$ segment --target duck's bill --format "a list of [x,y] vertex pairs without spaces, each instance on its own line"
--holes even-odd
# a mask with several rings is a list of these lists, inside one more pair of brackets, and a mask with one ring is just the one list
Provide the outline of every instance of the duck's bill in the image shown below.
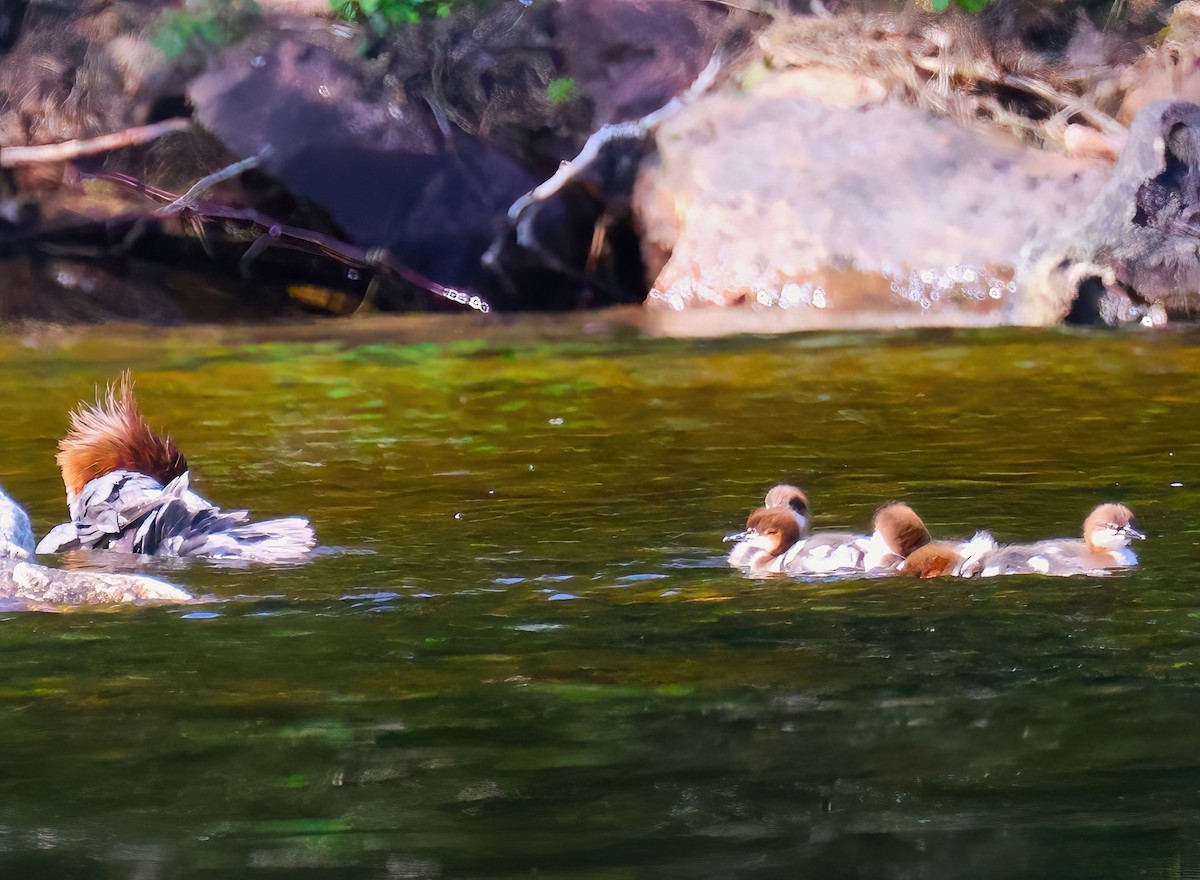
[[1146,538],[1145,534],[1136,529],[1131,526],[1126,526],[1122,529],[1122,533],[1126,536],[1130,538],[1142,540]]
[[723,541],[726,542],[739,542],[748,539],[751,535],[751,530],[744,530],[736,533],[731,533],[724,536]]

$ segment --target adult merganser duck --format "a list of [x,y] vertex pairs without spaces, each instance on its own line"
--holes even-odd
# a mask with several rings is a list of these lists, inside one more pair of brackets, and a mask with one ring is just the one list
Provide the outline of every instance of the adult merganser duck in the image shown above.
[[94,604],[158,602],[185,603],[193,599],[187,592],[168,583],[146,576],[87,571],[50,569],[27,561],[34,553],[34,539],[28,515],[9,495],[0,489],[0,599],[21,601],[35,607]]
[[998,547],[973,559],[963,570],[963,575],[987,577],[1008,574],[1031,573],[1060,576],[1067,576],[1135,565],[1138,558],[1129,547],[1130,541],[1144,539],[1145,535],[1136,529],[1134,514],[1127,506],[1117,503],[1105,503],[1094,508],[1084,522],[1082,539],[1058,539]]
[[65,485],[71,520],[55,527],[37,546],[37,553],[53,553],[79,549],[105,549],[120,552],[169,556],[194,556],[269,563],[305,560],[315,544],[315,534],[306,518],[291,517],[250,524],[247,510],[224,511],[189,489],[190,474],[186,460],[170,438],[154,431],[144,419],[133,395],[131,378],[127,374],[94,405],[81,404],[71,415],[71,429],[59,444],[58,460]]

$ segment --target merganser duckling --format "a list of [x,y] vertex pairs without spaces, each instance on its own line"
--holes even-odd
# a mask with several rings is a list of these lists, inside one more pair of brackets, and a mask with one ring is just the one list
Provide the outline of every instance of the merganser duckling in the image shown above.
[[[825,532],[810,536],[810,509],[808,499],[804,492],[797,487],[789,484],[777,484],[768,491],[764,500],[764,508],[789,510],[796,520],[805,550],[801,561],[793,561],[793,573],[826,574],[855,568],[859,555],[856,549],[858,541],[866,540],[861,536],[847,533]],[[732,565],[740,566],[736,559],[746,553],[735,548],[729,559]],[[726,540],[737,540],[743,538],[743,534],[729,536]],[[795,546],[784,549],[799,550]]]
[[764,507],[754,511],[748,518],[746,531],[737,535],[729,536],[726,540],[739,540],[729,555],[729,564],[733,567],[749,569],[753,573],[782,572],[781,562],[783,554],[801,539],[801,531],[792,510],[782,507]]
[[917,548],[929,542],[929,533],[920,517],[908,505],[893,503],[880,508],[873,517],[873,534],[869,537],[855,534],[818,532],[803,539],[791,511],[783,508],[763,508],[754,512],[747,522],[747,531],[735,537],[741,540],[729,555],[730,566],[747,568],[756,573],[774,572],[823,575],[856,572],[881,573],[895,568]]
[[[738,542],[730,553],[729,560],[731,567],[751,567],[751,559],[762,553],[766,539],[750,525],[769,510],[775,510],[785,512],[795,520],[797,531],[797,540],[809,533],[809,509],[807,495],[797,487],[787,484],[776,484],[766,494],[763,507],[753,512],[747,522],[746,530],[725,536],[725,542],[734,541]],[[749,542],[753,536],[759,539],[757,544]]]
[[873,518],[873,530],[870,536],[831,532],[817,532],[788,551],[782,562],[783,569],[793,574],[832,574],[852,572],[880,573],[894,569],[912,552],[930,540],[930,535],[921,518],[907,504],[891,503],[878,509]]
[[1117,503],[1106,503],[1095,507],[1084,522],[1082,539],[1057,539],[998,547],[978,557],[962,570],[964,575],[987,577],[1008,574],[1031,573],[1060,576],[1067,576],[1136,565],[1137,557],[1129,546],[1131,539],[1143,540],[1146,536],[1136,529],[1134,515],[1128,506]]
[[93,604],[158,602],[181,603],[192,601],[192,596],[174,585],[146,576],[84,571],[50,569],[27,561],[34,553],[34,538],[28,515],[9,495],[0,489],[0,598],[20,600],[38,607]]
[[188,557],[195,556],[266,563],[295,562],[305,559],[315,544],[315,534],[306,518],[291,517],[250,524],[247,510],[224,511],[189,489],[190,474],[186,460],[169,437],[158,434],[146,422],[133,395],[131,378],[127,374],[93,405],[81,404],[71,415],[71,428],[59,445],[58,460],[65,485],[71,520],[55,527],[37,546],[37,553],[54,553],[78,549],[105,549],[128,553]]
[[963,576],[964,570],[982,555],[996,549],[997,545],[995,540],[988,532],[980,531],[969,541],[957,543],[942,542],[925,544],[914,551],[897,567],[898,571],[917,578],[928,578],[948,576]]
[[810,511],[808,499],[805,493],[797,487],[789,484],[777,484],[767,492],[764,501],[764,508],[783,508],[790,511],[796,520],[802,536],[808,534],[810,525],[809,519]]

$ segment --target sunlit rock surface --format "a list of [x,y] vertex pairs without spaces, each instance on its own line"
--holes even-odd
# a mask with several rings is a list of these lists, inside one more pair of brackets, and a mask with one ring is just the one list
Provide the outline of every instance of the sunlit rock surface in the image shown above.
[[1032,302],[1024,285],[1027,266],[1023,251],[1030,242],[1051,238],[1062,226],[1076,223],[1106,180],[1108,165],[1026,148],[1009,137],[972,132],[908,106],[887,102],[865,82],[843,74],[769,73],[743,89],[729,88],[702,99],[663,126],[658,135],[659,159],[644,170],[637,192],[646,256],[654,279],[648,305],[667,310],[736,305],[776,310],[789,326],[1050,324],[1065,318],[1073,292],[1038,287],[1052,302]]
[[165,582],[146,576],[115,573],[52,569],[28,562],[4,560],[0,562],[0,600],[24,602],[39,607],[56,607],[107,604],[180,604],[189,602],[193,599],[186,591]]

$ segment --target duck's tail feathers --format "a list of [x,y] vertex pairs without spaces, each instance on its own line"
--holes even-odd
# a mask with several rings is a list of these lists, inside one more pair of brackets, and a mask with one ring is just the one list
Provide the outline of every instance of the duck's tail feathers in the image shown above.
[[264,563],[284,563],[302,561],[316,546],[315,532],[307,519],[300,517],[289,517],[260,522],[232,524],[223,516],[219,516],[210,531],[201,523],[194,523],[193,530],[187,530],[177,551],[179,555],[243,560]]

